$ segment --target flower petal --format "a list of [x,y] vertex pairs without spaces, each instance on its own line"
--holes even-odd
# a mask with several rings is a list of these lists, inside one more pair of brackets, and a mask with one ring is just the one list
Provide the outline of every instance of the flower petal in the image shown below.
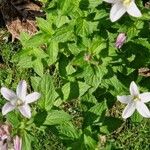
[[31,111],[30,106],[26,104],[27,105],[25,105],[18,107],[19,110],[24,117],[30,118],[31,116]]
[[9,112],[15,109],[15,106],[11,105],[10,101],[9,103],[8,101],[2,108],[2,114],[5,115]]
[[27,84],[25,80],[21,80],[23,81],[20,81],[17,87],[17,88],[16,92],[18,97],[23,100],[24,100],[27,93]]
[[139,95],[139,96],[142,102],[145,103],[150,101],[150,92],[146,92]]
[[21,150],[22,148],[22,139],[17,135],[16,135],[13,140],[14,146],[14,150]]
[[122,103],[127,104],[131,102],[132,98],[132,96],[128,95],[127,96],[125,95],[121,96],[117,96],[117,99]]
[[128,14],[129,14],[134,17],[141,17],[142,15],[140,11],[136,5],[134,1],[132,1],[129,6],[128,8],[127,6],[127,10]]
[[150,112],[146,105],[142,102],[138,101],[137,100],[136,105],[137,110],[143,117],[148,118],[150,118]]
[[135,102],[132,102],[128,104],[125,108],[122,114],[122,117],[125,119],[131,116],[134,112],[136,107]]
[[25,99],[26,104],[27,103],[31,103],[39,99],[41,95],[42,94],[37,93],[39,92],[34,92],[32,93],[27,95]]
[[3,87],[1,89],[1,93],[6,100],[11,101],[11,100],[16,99],[17,96],[16,95],[13,91],[7,88]]
[[102,0],[108,3],[116,3],[118,1],[116,0]]
[[139,96],[139,91],[137,86],[133,80],[130,85],[130,94],[133,96]]
[[118,20],[126,11],[126,6],[125,8],[121,2],[118,2],[114,4],[111,9],[110,14],[110,18],[112,22],[114,22]]

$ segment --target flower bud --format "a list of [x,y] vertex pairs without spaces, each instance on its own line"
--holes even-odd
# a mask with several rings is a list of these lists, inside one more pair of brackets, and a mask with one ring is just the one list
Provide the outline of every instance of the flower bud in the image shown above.
[[10,141],[10,138],[11,126],[6,124],[0,124],[0,149],[3,150],[7,150],[8,148],[8,141]]
[[120,33],[117,38],[116,41],[115,45],[117,49],[118,47],[120,49],[126,40],[126,36],[125,33]]
[[16,135],[13,140],[14,144],[14,150],[21,150],[22,144],[22,139],[17,135]]

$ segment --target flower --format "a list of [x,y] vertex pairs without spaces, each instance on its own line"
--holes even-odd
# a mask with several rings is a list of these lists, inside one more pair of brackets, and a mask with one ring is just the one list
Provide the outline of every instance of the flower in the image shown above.
[[3,141],[10,138],[11,126],[6,124],[0,124],[0,141]]
[[11,90],[7,88],[3,87],[1,89],[1,93],[6,100],[8,100],[8,101],[2,108],[2,114],[5,115],[9,112],[17,108],[18,108],[21,113],[24,117],[30,118],[31,116],[31,110],[29,105],[28,104],[33,102],[40,98],[40,94],[38,92],[34,92],[30,94],[27,95],[27,85],[26,81],[22,80],[23,81],[20,81],[18,85],[16,90],[16,94]]
[[126,37],[125,33],[121,33],[117,36],[116,43],[115,44],[116,48],[121,48],[124,43],[126,39]]
[[116,21],[123,16],[123,14],[127,13],[126,12],[130,15],[134,17],[141,17],[142,15],[140,11],[136,5],[135,2],[135,0],[104,0],[105,2],[112,3],[112,7],[110,13],[110,18],[112,22],[115,22]]
[[150,101],[150,92],[146,92],[141,94],[140,95],[139,90],[137,86],[133,80],[130,85],[130,94],[132,95],[117,96],[117,99],[122,103],[127,104],[127,105],[124,110],[122,114],[122,117],[125,119],[129,117],[133,114],[136,109],[137,109],[137,110],[142,116],[146,118],[150,118],[150,112],[146,105],[143,103],[146,103]]
[[11,140],[10,135],[11,130],[11,126],[7,124],[0,124],[0,149],[3,150],[8,150],[8,142]]
[[22,139],[18,136],[16,135],[13,140],[14,144],[14,150],[21,150],[22,146]]

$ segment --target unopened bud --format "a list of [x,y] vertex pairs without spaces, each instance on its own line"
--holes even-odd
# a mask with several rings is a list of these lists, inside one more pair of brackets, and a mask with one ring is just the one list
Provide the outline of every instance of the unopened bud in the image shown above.
[[16,135],[13,140],[14,144],[14,150],[21,150],[22,146],[22,139],[17,135]]
[[117,38],[116,41],[115,45],[117,49],[118,47],[120,49],[126,40],[126,36],[125,33],[120,33]]

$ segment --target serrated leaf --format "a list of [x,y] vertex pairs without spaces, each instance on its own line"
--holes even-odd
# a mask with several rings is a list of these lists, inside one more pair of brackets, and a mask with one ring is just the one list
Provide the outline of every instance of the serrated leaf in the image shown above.
[[69,98],[70,90],[71,90],[70,87],[70,82],[66,83],[64,86],[63,84],[62,90],[63,96],[63,100],[67,100]]
[[33,68],[36,73],[40,76],[42,77],[43,75],[44,67],[43,69],[43,64],[41,60],[42,59],[36,59],[33,63]]
[[30,56],[23,56],[25,57],[21,57],[17,65],[18,66],[22,68],[29,68],[33,67],[32,57]]
[[45,43],[49,40],[49,36],[45,34],[41,33],[39,33],[33,36],[27,41],[26,42],[25,44],[24,42],[24,48],[33,47],[39,47],[39,46],[44,44]]
[[63,111],[53,110],[51,111],[49,111],[45,121],[44,124],[47,125],[55,125],[62,124],[70,120],[71,120],[71,116],[67,113]]
[[18,114],[17,116],[15,112],[10,112],[12,113],[8,113],[7,116],[7,121],[15,128],[17,128],[20,124],[20,120],[18,118]]
[[51,109],[57,96],[57,92],[56,94],[55,89],[53,83],[52,77],[49,75],[45,75],[41,78],[43,79],[40,81],[39,87],[39,91],[41,94],[42,95],[40,100],[38,104],[40,104],[38,105],[48,111],[49,110]]
[[94,106],[89,109],[89,112],[96,114],[96,115],[101,116],[103,112],[107,109],[107,106],[106,101],[103,101],[103,102],[95,104]]
[[59,50],[58,46],[58,42],[53,40],[53,41],[50,42],[48,47],[47,50],[48,56],[49,54],[48,64],[51,65],[57,61],[58,52]]
[[57,28],[59,28],[63,25],[70,22],[70,21],[67,16],[64,16],[61,15],[57,16],[56,24]]
[[69,13],[73,11],[76,5],[75,5],[77,2],[77,0],[71,1],[73,0],[58,0],[58,4],[61,10],[64,15],[68,15]]
[[80,35],[81,36],[88,36],[90,34],[89,31],[89,25],[87,21],[81,18],[80,18],[76,20],[76,34]]
[[89,65],[85,67],[84,70],[83,74],[85,81],[88,85],[94,86],[96,88],[101,82],[103,75],[103,74],[100,67],[92,66],[93,65]]
[[104,39],[94,39],[91,44],[90,48],[89,49],[90,52],[95,55],[99,54],[102,50],[106,48],[106,41],[105,43]]
[[78,82],[79,90],[79,95],[80,97],[86,93],[84,92],[87,92],[90,87],[89,85],[88,85],[84,82]]
[[71,25],[69,26],[63,26],[57,30],[56,31],[54,35],[52,36],[52,40],[59,42],[66,42],[68,40],[73,40],[74,38],[73,30],[73,26]]
[[46,20],[42,18],[36,18],[37,24],[38,22],[38,27],[44,32],[50,36],[53,34],[52,27],[51,23],[50,23]]
[[76,129],[74,125],[73,127],[73,124],[70,122],[66,122],[57,127],[59,131],[59,133],[62,139],[70,139],[68,140],[73,139],[71,140],[78,139],[80,135],[80,134],[79,130]]
[[39,84],[41,80],[41,77],[33,76],[31,78],[31,84],[34,90],[37,91],[38,89]]

